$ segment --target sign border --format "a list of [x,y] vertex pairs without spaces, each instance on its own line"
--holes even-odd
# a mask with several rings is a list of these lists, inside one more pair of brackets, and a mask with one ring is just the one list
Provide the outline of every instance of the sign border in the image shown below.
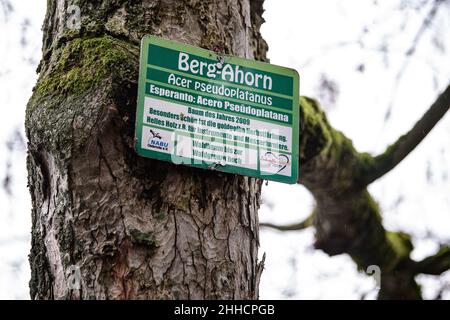
[[[217,60],[219,56],[223,58],[225,63],[239,64],[263,71],[281,74],[291,76],[293,80],[292,96],[293,104],[292,117],[293,121],[292,126],[292,147],[291,151],[292,171],[292,176],[287,176],[272,174],[262,175],[260,170],[255,170],[227,164],[225,170],[218,166],[215,171],[249,176],[261,179],[292,184],[296,184],[298,180],[299,170],[299,127],[300,123],[299,96],[299,83],[300,77],[298,73],[295,69],[289,68],[254,60],[218,53],[205,49],[175,41],[151,35],[145,35],[141,40],[137,105],[135,123],[135,151],[140,156],[166,161],[173,163],[173,159],[174,155],[150,150],[143,149],[139,142],[142,141],[142,130],[137,130],[145,125],[143,119],[145,96],[145,89],[147,69],[147,64],[149,44],[158,44],[170,49],[185,52],[205,58],[210,59]],[[200,164],[194,164],[190,163],[193,158],[184,158],[180,156],[175,156],[181,161],[188,162],[183,164],[188,166],[211,170],[209,165],[204,161]],[[258,162],[260,161],[259,150],[258,151]],[[259,171],[259,174],[254,172]]]

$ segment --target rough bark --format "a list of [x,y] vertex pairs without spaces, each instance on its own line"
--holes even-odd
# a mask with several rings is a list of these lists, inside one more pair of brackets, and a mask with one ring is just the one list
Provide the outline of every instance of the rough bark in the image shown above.
[[[27,108],[26,125],[28,141],[28,158],[29,186],[32,198],[32,234],[30,295],[34,299],[132,299],[151,298],[190,299],[257,299],[262,263],[257,263],[258,241],[258,225],[257,210],[259,206],[261,181],[251,178],[182,167],[138,157],[133,150],[133,136],[136,102],[139,42],[143,34],[152,34],[217,51],[265,61],[267,47],[259,32],[262,21],[262,1],[237,0],[227,1],[212,0],[201,1],[49,0],[44,26],[43,57],[39,68],[40,76]],[[81,8],[81,30],[69,30],[66,24],[66,10],[72,4]],[[72,266],[79,267],[82,275],[81,290],[72,290],[67,286]]]

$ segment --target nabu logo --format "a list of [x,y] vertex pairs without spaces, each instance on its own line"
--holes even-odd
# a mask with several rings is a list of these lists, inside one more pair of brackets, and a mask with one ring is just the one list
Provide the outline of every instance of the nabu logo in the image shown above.
[[168,149],[169,143],[164,141],[159,133],[151,129],[150,128],[150,132],[152,136],[148,141],[147,146],[151,148],[167,151]]

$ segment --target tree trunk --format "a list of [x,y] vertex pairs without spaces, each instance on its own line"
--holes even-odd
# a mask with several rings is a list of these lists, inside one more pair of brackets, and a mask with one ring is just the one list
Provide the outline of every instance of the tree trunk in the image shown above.
[[[32,198],[32,234],[30,295],[34,299],[253,299],[258,297],[259,279],[263,265],[257,262],[258,242],[258,225],[257,210],[259,206],[261,181],[251,178],[185,167],[138,157],[133,150],[140,38],[145,34],[152,34],[217,51],[264,61],[267,47],[259,32],[262,21],[262,1],[239,0],[179,1],[172,0],[116,1],[49,0],[44,26],[43,57],[39,69],[40,77],[27,107],[26,126],[28,141],[28,158],[29,186]],[[72,16],[67,10],[72,4],[80,7],[81,29],[70,29],[66,19]],[[80,288],[73,279],[80,274]]]

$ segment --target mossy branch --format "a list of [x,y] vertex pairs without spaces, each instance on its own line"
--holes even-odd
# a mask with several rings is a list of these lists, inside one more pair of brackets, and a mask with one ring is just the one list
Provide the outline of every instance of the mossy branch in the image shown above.
[[426,258],[416,264],[415,270],[418,275],[419,273],[433,275],[439,275],[446,271],[450,270],[450,247],[443,247],[434,255]]
[[367,157],[368,161],[361,167],[362,171],[360,175],[362,185],[367,185],[381,177],[398,165],[406,156],[414,150],[417,146],[428,134],[438,122],[446,113],[450,107],[450,84],[417,123],[413,127],[410,131],[403,135],[393,144],[388,147],[385,152],[373,158]]
[[[320,106],[315,100],[301,96],[300,103],[300,125],[301,129],[299,149],[300,172],[299,183],[305,186],[314,196],[317,206],[313,224],[315,228],[315,247],[330,255],[348,254],[362,271],[373,265],[377,265],[382,271],[383,276],[379,298],[421,299],[420,290],[415,280],[414,262],[410,257],[413,246],[409,235],[399,232],[390,232],[383,227],[381,211],[376,202],[367,190],[366,185],[359,182],[365,178],[367,164],[374,160],[370,155],[358,152],[354,147],[351,140],[331,126]],[[301,223],[293,226],[281,226],[281,229],[300,229],[305,225]],[[431,131],[430,121],[425,121],[426,125],[418,126]],[[442,105],[442,96],[437,104]],[[434,122],[438,122],[433,116]]]

